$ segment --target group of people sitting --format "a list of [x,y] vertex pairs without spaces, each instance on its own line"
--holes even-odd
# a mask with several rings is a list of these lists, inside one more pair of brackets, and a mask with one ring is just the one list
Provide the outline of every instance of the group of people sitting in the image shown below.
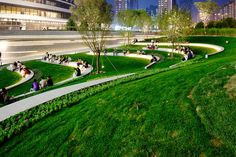
[[145,55],[146,54],[144,50],[139,51],[141,50],[137,50],[137,54],[141,55]]
[[82,71],[88,68],[89,66],[88,61],[84,60],[83,62],[83,60],[79,58],[77,62],[77,67],[75,68],[74,77],[77,77],[81,75],[81,71]]
[[45,55],[42,59],[42,60],[54,63],[61,64],[68,64],[71,60],[71,58],[66,56],[57,56],[54,54],[49,54],[47,51]]
[[35,78],[32,84],[31,90],[29,91],[39,91],[41,89],[48,87],[53,86],[53,81],[50,75],[49,77],[48,75],[47,80],[45,77],[41,77],[41,80],[38,82]]
[[153,40],[152,39],[150,44],[147,44],[147,49],[152,50],[157,50],[158,49],[158,45],[157,44],[159,41],[154,40],[156,41]]
[[2,88],[2,90],[0,90],[0,103],[4,103],[3,104],[8,102],[10,99],[9,95],[8,97],[8,92],[6,88]]
[[191,49],[192,48],[181,46],[177,46],[176,51],[178,51],[185,56],[182,58],[182,61],[186,61],[195,57],[195,55]]
[[8,70],[15,71],[15,72],[19,72],[21,75],[21,76],[25,78],[26,77],[31,74],[31,72],[22,62],[18,61],[15,62],[11,64],[10,65],[8,68]]

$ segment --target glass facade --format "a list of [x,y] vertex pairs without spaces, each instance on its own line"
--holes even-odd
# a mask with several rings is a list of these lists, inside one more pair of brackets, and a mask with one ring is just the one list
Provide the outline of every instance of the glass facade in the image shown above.
[[[9,3],[1,3],[1,0],[0,1],[0,30],[39,30],[60,29],[64,29],[67,21],[70,16],[69,8],[74,5],[72,0],[63,0],[65,1],[59,0],[22,0],[22,5],[11,4]],[[23,5],[24,3],[27,5]],[[34,4],[35,2],[35,5],[31,5]]]

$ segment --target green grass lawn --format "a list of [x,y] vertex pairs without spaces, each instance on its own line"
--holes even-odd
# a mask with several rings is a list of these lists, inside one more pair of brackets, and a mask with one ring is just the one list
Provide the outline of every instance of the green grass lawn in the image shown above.
[[[217,157],[230,157],[236,156],[236,128],[235,109],[236,101],[235,97],[230,97],[227,91],[224,87],[236,72],[236,45],[234,45],[236,38],[202,37],[192,37],[187,40],[194,42],[208,43],[220,45],[225,47],[225,51],[219,54],[213,56],[208,59],[203,59],[199,62],[153,75],[149,77],[119,85],[81,101],[78,104],[55,113],[43,119],[22,133],[17,135],[1,146],[0,151],[0,156],[29,156],[153,156],[176,157]],[[225,44],[225,40],[229,40],[231,44]]]
[[47,77],[47,76],[51,76],[55,84],[56,83],[62,81],[71,77],[74,71],[74,69],[70,67],[59,65],[54,64],[44,63],[40,61],[26,61],[28,62],[24,62],[24,63],[29,69],[33,71],[35,75],[34,76],[31,80],[10,90],[9,89],[9,94],[14,96],[29,92],[34,79],[37,79],[37,81],[40,81],[42,76]]
[[5,68],[1,69],[0,70],[0,89],[3,89],[1,88],[6,87],[14,84],[21,80],[21,78],[20,74],[19,74],[15,72],[10,71]]
[[[87,61],[91,66],[93,63],[94,68],[93,72],[90,74],[82,78],[80,78],[70,81],[67,83],[61,85],[57,85],[52,87],[46,88],[37,92],[31,94],[21,98],[19,99],[24,99],[23,98],[38,94],[45,91],[52,90],[58,88],[67,86],[84,82],[91,80],[107,77],[111,76],[124,74],[127,73],[132,73],[141,71],[145,70],[144,67],[151,61],[144,59],[136,58],[124,57],[114,56],[110,56],[104,57],[106,56],[101,56],[101,61],[103,67],[104,65],[104,68],[100,69],[104,72],[103,73],[98,75],[94,73],[96,69],[95,68],[95,63],[96,61],[94,56],[88,55],[84,53],[79,53],[77,54],[69,55],[72,59],[72,61],[76,61],[80,58]],[[16,99],[15,101],[20,100]],[[113,66],[114,64],[115,68]]]

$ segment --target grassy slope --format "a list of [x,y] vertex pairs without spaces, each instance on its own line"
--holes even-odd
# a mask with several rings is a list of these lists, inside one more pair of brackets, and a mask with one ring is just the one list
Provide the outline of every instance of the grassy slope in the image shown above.
[[11,85],[19,81],[20,81],[21,77],[18,73],[12,72],[4,68],[5,69],[1,69],[0,72],[0,89],[4,87],[10,86]]
[[[78,105],[65,109],[46,118],[41,121],[21,134],[15,137],[0,148],[0,152],[1,156],[19,156],[23,153],[27,152],[27,156],[110,156],[170,156],[235,156],[236,150],[231,144],[235,139],[235,132],[230,132],[235,125],[233,110],[227,109],[224,114],[229,116],[230,121],[226,125],[221,121],[217,121],[217,117],[224,106],[229,107],[225,102],[219,101],[222,97],[214,96],[208,105],[210,114],[208,116],[208,109],[201,113],[209,118],[203,119],[196,110],[196,106],[204,104],[205,99],[209,99],[203,91],[214,89],[208,87],[212,82],[211,75],[218,72],[219,68],[235,61],[236,48],[233,44],[225,45],[226,38],[192,38],[192,41],[201,42],[206,41],[225,46],[226,50],[221,54],[214,56],[203,62],[189,66],[159,74],[151,77],[121,85],[87,99],[83,101]],[[219,147],[212,143],[212,139],[216,139],[216,135],[223,142]],[[226,81],[218,85],[219,90],[224,91],[222,87]],[[201,85],[200,79],[206,79],[205,86]],[[194,99],[189,99],[188,96],[191,98],[191,92],[193,97],[199,99],[199,102]],[[231,39],[227,38],[231,43],[236,42],[235,38]],[[222,93],[223,98],[228,101],[227,97]],[[235,105],[235,101],[231,101],[230,105]]]
[[39,82],[42,76],[48,77],[46,76],[51,76],[54,82],[55,83],[66,79],[71,77],[74,71],[74,69],[69,67],[58,65],[46,63],[44,63],[40,61],[27,61],[29,62],[24,62],[25,65],[34,72],[35,76],[30,81],[10,90],[9,93],[12,95],[18,95],[29,92],[30,89],[33,81],[33,79],[37,79]]

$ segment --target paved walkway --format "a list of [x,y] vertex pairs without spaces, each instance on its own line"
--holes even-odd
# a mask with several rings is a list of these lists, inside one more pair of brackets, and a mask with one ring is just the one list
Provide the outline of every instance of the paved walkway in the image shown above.
[[21,112],[25,111],[32,108],[49,101],[54,99],[65,95],[82,89],[97,85],[115,80],[133,75],[135,73],[130,73],[132,74],[128,74],[122,75],[106,78],[95,80],[79,84],[73,85],[70,86],[57,89],[46,92],[27,98],[0,108],[0,121],[2,121]]

